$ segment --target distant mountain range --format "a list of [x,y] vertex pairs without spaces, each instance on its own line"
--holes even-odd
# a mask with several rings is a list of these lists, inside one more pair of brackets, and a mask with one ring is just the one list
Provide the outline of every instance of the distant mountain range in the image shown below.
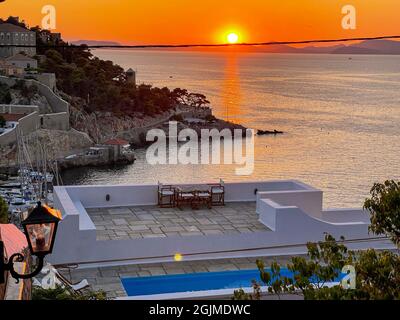
[[359,43],[348,45],[339,45],[320,47],[312,46],[301,48],[297,48],[285,45],[275,45],[271,46],[259,47],[253,48],[258,52],[292,53],[315,53],[322,54],[320,53],[337,54],[382,54],[395,55],[400,54],[400,41],[382,40],[369,40],[367,41],[363,41]]
[[[339,44],[337,45],[318,47],[319,46],[311,46],[300,48],[293,47],[288,45],[254,46],[256,47],[237,47],[237,50],[242,51],[277,53],[300,53],[329,54],[377,54],[400,55],[400,41],[384,40],[370,40],[348,45]],[[111,41],[95,40],[79,40],[70,42],[75,45],[80,45],[85,44],[91,46],[112,46],[121,45],[120,43]],[[225,50],[228,48],[177,48],[173,49],[169,48],[159,49],[162,50],[189,50],[218,51]]]

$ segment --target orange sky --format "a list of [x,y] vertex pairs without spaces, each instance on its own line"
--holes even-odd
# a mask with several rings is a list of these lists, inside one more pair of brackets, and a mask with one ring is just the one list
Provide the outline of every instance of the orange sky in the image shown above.
[[[216,43],[224,42],[226,33],[231,30],[238,32],[243,42],[252,42],[278,40],[295,40],[313,38],[369,36],[400,33],[400,0],[195,0],[81,0],[7,0],[0,4],[0,17],[4,18],[10,15],[17,15],[26,20],[31,26],[39,24],[42,18],[41,9],[43,5],[52,4],[57,8],[57,32],[61,32],[66,40],[86,39],[111,40],[129,44],[142,43]],[[358,22],[357,30],[342,30],[341,25],[341,7],[349,3],[356,7]]]

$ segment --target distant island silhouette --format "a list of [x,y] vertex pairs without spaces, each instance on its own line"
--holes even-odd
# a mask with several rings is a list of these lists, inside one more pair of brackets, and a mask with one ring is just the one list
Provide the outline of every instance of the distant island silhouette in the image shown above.
[[119,43],[114,41],[96,40],[78,40],[74,41],[70,41],[71,44],[76,45],[83,45],[85,44],[89,46],[115,46],[122,45]]
[[[363,54],[396,55],[400,55],[400,41],[388,40],[381,39],[383,40],[367,40],[347,45],[339,44],[328,46],[316,46],[296,47],[288,45],[281,45],[281,44],[265,46],[253,46],[231,47],[213,47],[163,48],[146,48],[146,50],[169,51],[202,51],[209,52],[230,51],[234,50],[240,52],[278,53],[318,54]],[[70,43],[78,45],[82,44],[93,45],[115,46],[122,45],[118,43],[110,41],[84,40],[80,40],[78,41],[73,41]]]

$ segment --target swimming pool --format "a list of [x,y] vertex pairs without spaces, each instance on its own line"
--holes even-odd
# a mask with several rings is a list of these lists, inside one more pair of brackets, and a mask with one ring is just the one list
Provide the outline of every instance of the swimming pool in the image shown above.
[[[237,271],[232,271],[212,272],[170,275],[154,276],[148,277],[124,278],[120,279],[128,296],[140,296],[162,294],[183,292],[204,291],[227,289],[247,288],[252,286],[252,280],[260,281],[260,274],[259,270],[241,270]],[[287,269],[281,267],[281,275],[293,278],[293,273]],[[341,275],[334,281],[339,281],[345,275]]]

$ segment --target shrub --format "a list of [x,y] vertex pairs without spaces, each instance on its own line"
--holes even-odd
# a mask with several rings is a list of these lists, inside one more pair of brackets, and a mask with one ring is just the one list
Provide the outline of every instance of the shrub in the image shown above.
[[106,293],[102,291],[94,291],[88,290],[82,294],[78,294],[70,291],[58,285],[57,285],[55,289],[45,289],[35,286],[32,290],[32,300],[107,300]]

